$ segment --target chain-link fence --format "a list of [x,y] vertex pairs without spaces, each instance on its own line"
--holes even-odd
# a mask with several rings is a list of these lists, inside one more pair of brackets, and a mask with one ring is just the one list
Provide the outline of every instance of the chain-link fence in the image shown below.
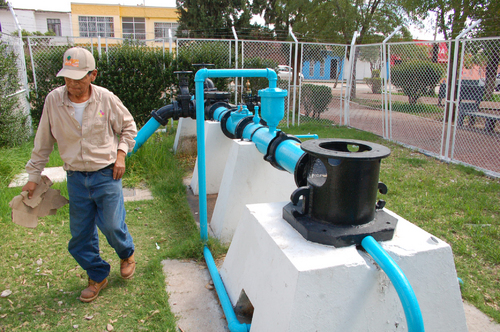
[[356,45],[350,52],[354,52],[351,75],[353,79],[348,97],[349,102],[347,115],[349,125],[359,129],[372,132],[383,137],[386,121],[384,121],[385,115],[383,87],[381,75],[382,65],[382,45],[378,44],[376,45]]
[[[241,68],[271,68],[277,70],[278,74],[278,80],[277,87],[288,91],[288,94],[285,98],[285,116],[281,123],[289,124],[291,116],[290,112],[292,103],[291,103],[293,95],[291,89],[293,86],[293,69],[291,65],[292,61],[292,42],[264,41],[253,41],[243,40],[241,43]],[[252,94],[257,96],[258,90],[268,87],[268,80],[264,78],[243,78],[239,87],[241,96]]]
[[301,43],[300,46],[301,53],[299,78],[300,82],[298,98],[297,123],[314,121],[341,124],[342,120],[344,106],[345,86],[344,82],[345,76],[347,46],[343,45],[310,43]]
[[453,104],[449,106],[449,121],[454,125],[452,129],[450,159],[470,164],[488,170],[500,173],[500,126],[496,125],[500,118],[500,75],[499,71],[500,59],[500,38],[488,38],[461,41],[459,45],[460,63],[458,63],[458,83],[455,88],[456,92]]
[[[285,102],[286,115],[281,124],[292,125],[309,122],[330,123],[352,126],[418,149],[442,159],[462,162],[500,174],[500,125],[496,125],[500,117],[500,38],[472,39],[461,41],[442,41],[391,43],[353,46],[315,43],[300,43],[296,53],[292,42],[235,40],[177,39],[173,47],[171,39],[133,41],[113,38],[47,37],[30,37],[24,39],[28,80],[35,97],[31,101],[32,108],[38,109],[48,91],[54,88],[54,76],[60,68],[60,60],[65,49],[75,45],[86,47],[100,59],[113,60],[114,52],[122,43],[130,43],[140,47],[171,53],[175,47],[177,70],[197,70],[193,63],[215,64],[215,68],[274,68],[279,76],[278,87],[289,91]],[[249,95],[255,96],[259,89],[267,87],[267,80],[260,78],[234,78],[217,81],[215,85],[233,90],[234,102],[240,102]],[[298,63],[294,69],[292,63]]]
[[388,131],[385,136],[398,142],[417,147],[435,155],[443,156],[443,138],[445,137],[444,112],[447,87],[447,74],[449,70],[449,62],[447,56],[438,57],[440,48],[447,50],[450,44],[438,42],[413,43],[394,43],[387,46],[386,72],[387,76],[388,108],[389,116]]

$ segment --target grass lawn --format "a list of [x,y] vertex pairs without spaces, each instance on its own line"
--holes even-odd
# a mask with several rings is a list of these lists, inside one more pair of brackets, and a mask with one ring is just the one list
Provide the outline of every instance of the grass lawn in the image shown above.
[[[176,331],[175,319],[168,305],[161,260],[168,258],[203,259],[198,231],[188,206],[182,178],[194,165],[194,158],[187,156],[174,156],[171,151],[175,132],[154,135],[135,155],[128,159],[127,175],[123,183],[128,186],[148,185],[156,199],[150,201],[126,203],[128,225],[136,245],[138,265],[135,277],[127,282],[119,277],[119,259],[104,239],[101,243],[102,256],[112,265],[109,285],[97,300],[89,304],[81,303],[77,298],[87,282],[85,273],[67,252],[67,243],[70,237],[68,223],[68,206],[61,208],[56,215],[43,218],[36,229],[26,229],[11,223],[8,202],[19,193],[20,188],[6,189],[14,174],[21,172],[30,154],[30,144],[14,149],[0,149],[0,230],[3,234],[0,246],[5,263],[0,266],[0,292],[9,289],[13,294],[0,299],[0,331],[34,331],[38,330],[67,331],[78,325],[78,330],[104,331],[109,323],[118,331]],[[311,122],[284,130],[288,133],[297,134],[315,133],[321,137],[352,138],[373,141],[391,147],[392,155],[382,161],[380,180],[388,186],[389,192],[383,197],[387,202],[386,207],[449,243],[453,249],[458,275],[464,282],[462,288],[463,298],[500,322],[500,291],[498,286],[500,265],[500,203],[500,182],[470,168],[447,164],[384,140],[372,134],[356,130]],[[210,244],[215,257],[223,253],[225,249],[212,240]],[[53,185],[67,196],[65,183]],[[53,166],[60,164],[55,155],[50,161]]]

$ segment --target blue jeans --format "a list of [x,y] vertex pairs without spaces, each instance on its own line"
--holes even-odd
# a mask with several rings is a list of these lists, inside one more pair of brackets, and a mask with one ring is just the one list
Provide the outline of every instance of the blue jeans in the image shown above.
[[70,221],[70,229],[72,237],[68,245],[68,249],[71,254],[92,280],[100,282],[108,276],[110,271],[110,265],[100,257],[99,250],[98,227],[121,259],[126,259],[134,253],[134,244],[125,222],[126,212],[124,206],[123,192],[121,180],[113,180],[113,169],[105,169],[94,172],[67,171],[67,184],[69,197]]

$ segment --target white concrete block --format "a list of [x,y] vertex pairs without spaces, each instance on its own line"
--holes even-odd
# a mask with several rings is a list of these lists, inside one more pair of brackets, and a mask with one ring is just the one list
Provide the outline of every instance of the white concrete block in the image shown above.
[[[287,202],[249,205],[241,219],[220,272],[230,298],[234,306],[243,289],[254,307],[251,332],[271,331],[275,332],[286,331],[306,332],[311,331],[381,331],[408,331],[405,315],[396,291],[386,275],[366,252],[357,250],[355,246],[339,248],[308,242],[282,218],[282,208]],[[382,246],[397,263],[406,275],[417,297],[421,309],[426,331],[467,331],[465,317],[451,249],[449,245],[391,212],[385,211],[398,218],[398,224],[393,241],[380,242]]]
[[289,200],[292,192],[297,188],[295,183],[293,174],[278,170],[264,160],[264,156],[257,149],[254,143],[234,140],[229,153],[219,192],[210,225],[216,237],[224,243],[230,243],[246,204],[249,204]]
[[[219,122],[211,121],[205,121],[205,133],[206,173],[206,182],[207,194],[217,194],[219,191],[229,151],[233,143],[232,140],[225,136],[221,130]],[[190,185],[194,194],[199,195],[198,170],[198,160],[197,158]]]
[[197,148],[196,144],[196,138],[197,134],[196,129],[196,120],[189,118],[180,118],[178,124],[173,149],[175,153],[186,153],[190,154],[192,153],[196,153]]

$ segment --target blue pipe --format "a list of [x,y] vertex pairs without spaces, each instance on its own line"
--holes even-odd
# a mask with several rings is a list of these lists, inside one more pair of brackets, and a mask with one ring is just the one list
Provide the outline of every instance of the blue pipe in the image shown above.
[[228,327],[231,332],[250,331],[250,325],[246,324],[240,324],[236,318],[232,305],[228,297],[223,284],[221,280],[211,253],[206,245],[208,240],[207,215],[206,169],[205,133],[204,122],[205,117],[204,112],[204,82],[207,77],[239,77],[243,76],[250,77],[268,77],[270,86],[276,87],[277,79],[276,73],[271,69],[217,69],[209,70],[205,68],[199,70],[195,76],[196,121],[197,127],[198,176],[199,188],[200,233],[201,239],[205,245],[204,248],[204,256],[217,292],[220,301],[228,322]]
[[204,105],[204,83],[207,78],[212,77],[265,77],[269,79],[269,88],[276,88],[277,84],[277,73],[272,69],[210,69],[202,68],[195,75],[195,90],[196,112],[197,135],[198,167],[199,195],[200,225],[200,232],[203,243],[206,244],[208,239],[207,218],[207,205],[206,182],[206,154],[205,150]]
[[149,138],[159,127],[161,125],[156,119],[152,117],[140,130],[137,135],[135,139],[136,142],[133,151],[128,153],[128,155],[135,153]]
[[208,247],[204,246],[203,252],[206,262],[220,301],[222,307],[226,318],[228,323],[228,327],[231,332],[246,332],[250,331],[251,324],[239,323],[233,309],[229,298],[219,274],[212,255]]
[[385,272],[393,284],[402,303],[406,318],[409,332],[425,332],[424,327],[423,320],[419,305],[415,294],[408,280],[401,269],[382,247],[378,243],[372,236],[368,236],[363,239],[361,243],[364,249],[372,256],[375,261]]
[[276,155],[275,153],[277,163],[287,171],[292,174],[294,174],[296,166],[301,157],[305,153],[300,147],[300,143],[294,140],[287,140],[280,143],[276,150]]
[[295,135],[295,137],[300,138],[310,138],[317,139],[320,137],[316,134],[306,134],[302,135]]
[[[265,155],[267,153],[267,149],[270,143],[276,136],[276,132],[272,133],[270,132],[269,128],[265,127],[262,127],[262,128],[254,132],[253,136],[251,139],[252,142],[254,142],[259,152]],[[247,137],[242,137],[245,138]]]

